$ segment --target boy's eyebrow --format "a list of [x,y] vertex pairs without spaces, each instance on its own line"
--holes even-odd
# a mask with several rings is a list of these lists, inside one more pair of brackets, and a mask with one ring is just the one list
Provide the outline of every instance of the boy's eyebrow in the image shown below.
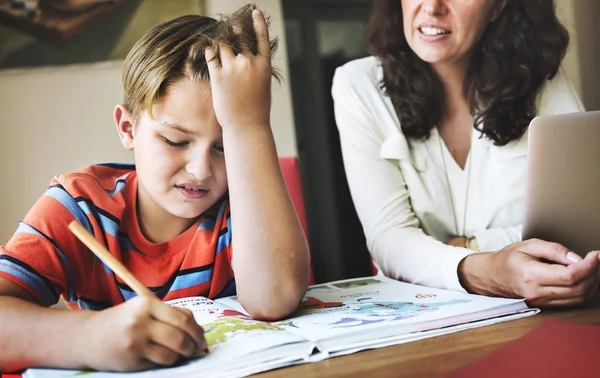
[[160,125],[166,127],[176,130],[189,135],[194,134],[194,132],[185,128],[178,124],[174,123],[164,122],[160,122]]

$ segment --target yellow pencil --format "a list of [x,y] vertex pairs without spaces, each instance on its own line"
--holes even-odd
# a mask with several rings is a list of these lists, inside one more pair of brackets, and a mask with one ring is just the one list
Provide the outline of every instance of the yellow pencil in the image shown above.
[[154,294],[143,284],[119,261],[101,244],[79,223],[74,219],[68,226],[69,230],[103,262],[134,291],[139,295],[146,295],[153,296]]

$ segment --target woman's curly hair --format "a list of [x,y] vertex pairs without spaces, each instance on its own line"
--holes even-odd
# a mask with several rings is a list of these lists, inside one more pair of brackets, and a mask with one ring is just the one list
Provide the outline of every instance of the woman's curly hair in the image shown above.
[[[475,118],[475,128],[480,131],[497,145],[504,145],[522,136],[536,113],[536,98],[546,80],[554,78],[567,49],[569,38],[566,28],[556,18],[554,0],[507,0],[505,7],[498,17],[488,25],[473,52],[464,85],[464,95]],[[401,0],[375,0],[373,4],[373,9],[367,32],[367,49],[380,60],[384,73],[381,87],[391,99],[399,118],[403,133],[409,138],[420,140],[429,138],[431,130],[439,121],[442,114],[444,90],[441,82],[429,64],[421,60],[410,48],[403,33]]]

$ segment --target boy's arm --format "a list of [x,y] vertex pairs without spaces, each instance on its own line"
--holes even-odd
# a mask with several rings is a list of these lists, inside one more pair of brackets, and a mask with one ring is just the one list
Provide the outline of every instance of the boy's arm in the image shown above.
[[195,351],[206,347],[202,328],[195,322],[191,312],[170,307],[154,297],[136,297],[120,305],[101,311],[71,311],[46,308],[56,302],[62,293],[70,301],[76,301],[83,296],[71,274],[75,271],[89,277],[89,271],[81,256],[86,255],[86,247],[68,230],[67,225],[75,218],[81,221],[89,220],[67,189],[69,185],[53,186],[37,201],[6,246],[0,246],[0,372],[38,366],[64,368],[90,368],[100,370],[137,370],[159,365],[170,365],[192,355]]
[[63,366],[82,367],[80,358],[81,348],[77,348],[83,335],[77,331],[87,315],[84,311],[75,311],[51,310],[36,303],[36,299],[29,293],[16,284],[0,276],[0,339],[0,371],[5,372],[14,371],[33,366],[52,366],[52,362]]
[[50,309],[42,306],[24,289],[7,279],[0,277],[0,372],[8,372],[36,366],[81,369],[117,370],[126,371],[151,368],[157,365],[171,365],[197,352],[197,348],[206,349],[202,330],[195,322],[190,311],[171,307],[152,297],[137,297],[121,305],[99,312]]
[[216,116],[223,129],[223,137],[232,215],[233,258],[238,298],[248,312],[255,318],[276,319],[287,316],[296,308],[308,285],[309,269],[309,256],[307,243],[281,173],[275,144],[270,125],[271,62],[268,30],[261,12],[255,10],[253,14],[254,25],[258,39],[258,55],[245,51],[237,55],[226,45],[219,46],[221,64],[212,59],[215,55],[211,49],[207,49],[206,54],[209,66],[213,103]]

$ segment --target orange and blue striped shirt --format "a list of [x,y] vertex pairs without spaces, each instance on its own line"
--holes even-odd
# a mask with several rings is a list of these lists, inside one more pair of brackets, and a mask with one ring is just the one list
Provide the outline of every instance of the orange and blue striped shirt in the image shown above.
[[195,224],[178,236],[163,243],[150,243],[141,232],[137,218],[136,207],[138,181],[134,164],[109,164],[92,165],[76,172],[55,177],[44,195],[36,202],[5,247],[0,247],[0,276],[17,284],[29,292],[43,305],[50,306],[56,303],[61,295],[70,308],[101,310],[121,303],[135,296],[133,290],[124,283],[68,230],[67,226],[74,218],[80,223],[142,282],[161,299],[168,300],[191,296],[202,296],[216,298],[235,294],[235,283],[232,266],[231,233],[229,202],[225,196],[199,217]]

